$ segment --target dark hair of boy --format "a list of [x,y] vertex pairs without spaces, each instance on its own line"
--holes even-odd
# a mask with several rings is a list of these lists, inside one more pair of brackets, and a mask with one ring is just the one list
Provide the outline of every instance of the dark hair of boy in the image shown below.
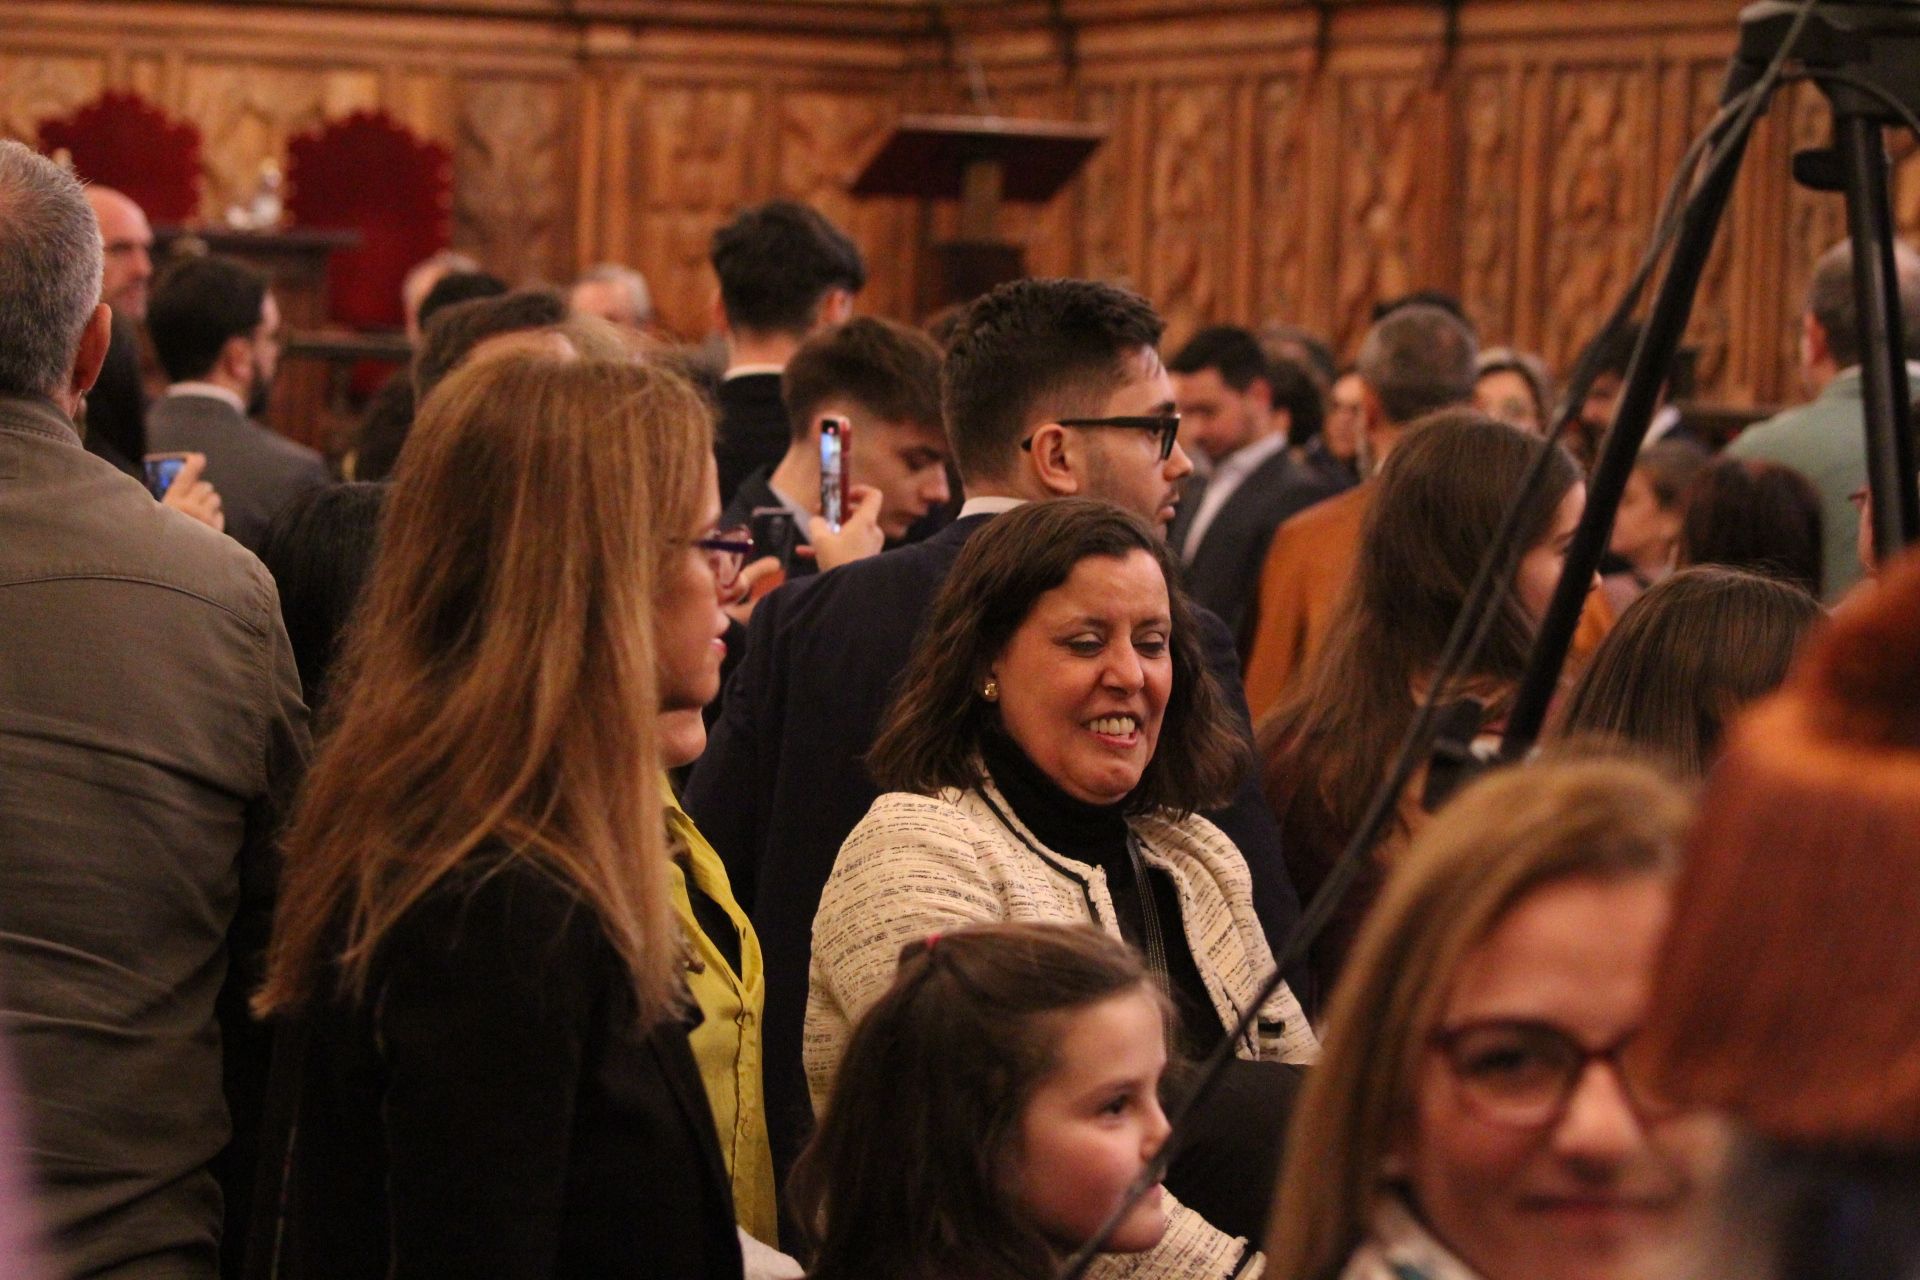
[[1169,372],[1183,374],[1199,373],[1207,369],[1215,369],[1225,384],[1236,391],[1243,391],[1257,378],[1266,379],[1268,372],[1268,360],[1253,334],[1239,326],[1219,325],[1201,329],[1166,362]]
[[862,254],[851,239],[816,210],[793,201],[775,200],[743,211],[714,233],[709,255],[720,284],[721,298],[729,327],[743,332],[804,334],[812,328],[821,297],[836,287],[857,294],[868,277]]
[[939,397],[940,351],[925,333],[889,320],[858,316],[807,341],[787,364],[782,377],[782,393],[789,412],[793,439],[804,439],[817,415],[831,401],[852,401],[880,422],[912,424],[938,428],[941,423]]
[[1290,445],[1302,446],[1321,434],[1325,419],[1325,401],[1319,386],[1305,366],[1289,357],[1270,358],[1266,374],[1273,408],[1287,413],[1287,437]]
[[492,297],[482,297],[448,306],[425,327],[419,350],[414,355],[413,374],[416,402],[423,405],[431,391],[467,357],[480,342],[503,333],[542,328],[564,322],[570,314],[566,300],[555,291],[528,288]]
[[1001,479],[1011,474],[1021,441],[1033,425],[1057,417],[1094,413],[1128,379],[1127,358],[1158,345],[1164,325],[1146,300],[1119,286],[1084,280],[1050,279],[1015,281],[999,286],[973,303],[951,340],[942,369],[942,403],[958,471],[967,480]]
[[164,273],[152,291],[147,320],[157,359],[171,382],[197,380],[212,371],[229,339],[250,337],[261,325],[268,284],[265,276],[243,262],[219,254],[183,259]]
[[420,303],[417,321],[423,330],[432,317],[449,306],[476,299],[500,296],[509,292],[509,286],[497,276],[484,271],[455,271],[442,276],[431,288]]

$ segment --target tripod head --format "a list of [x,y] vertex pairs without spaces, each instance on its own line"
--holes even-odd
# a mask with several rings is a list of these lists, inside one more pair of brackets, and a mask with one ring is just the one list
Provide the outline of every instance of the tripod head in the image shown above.
[[[1810,72],[1841,71],[1881,87],[1912,114],[1920,113],[1920,0],[1879,0],[1871,2],[1817,4],[1808,16],[1792,50],[1793,59]],[[1734,69],[1755,78],[1776,55],[1799,14],[1800,0],[1760,0],[1742,10]],[[1846,90],[1861,100],[1846,102],[1846,111],[1888,124],[1902,122],[1903,116],[1883,99],[1857,90]]]

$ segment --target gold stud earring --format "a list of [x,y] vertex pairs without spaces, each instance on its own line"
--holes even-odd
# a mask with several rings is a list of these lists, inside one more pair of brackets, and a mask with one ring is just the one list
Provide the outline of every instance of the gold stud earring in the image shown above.
[[982,686],[981,695],[985,701],[990,703],[998,701],[1000,694],[999,686],[996,679],[988,677]]

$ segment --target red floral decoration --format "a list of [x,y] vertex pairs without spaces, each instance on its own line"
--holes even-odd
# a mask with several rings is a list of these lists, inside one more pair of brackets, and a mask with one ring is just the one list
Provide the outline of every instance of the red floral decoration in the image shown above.
[[201,187],[201,135],[192,123],[175,120],[156,106],[132,93],[106,92],[67,116],[44,119],[38,125],[38,148],[49,156],[63,149],[71,156],[75,171],[83,180],[117,188],[141,207],[153,223],[185,223],[198,219]]
[[360,328],[397,327],[403,322],[400,287],[406,272],[415,264],[448,245],[450,239],[452,162],[446,146],[423,140],[384,112],[358,112],[288,142],[286,207],[293,225],[311,229],[353,229],[361,234],[360,246],[335,254],[330,269],[330,313],[334,320]]

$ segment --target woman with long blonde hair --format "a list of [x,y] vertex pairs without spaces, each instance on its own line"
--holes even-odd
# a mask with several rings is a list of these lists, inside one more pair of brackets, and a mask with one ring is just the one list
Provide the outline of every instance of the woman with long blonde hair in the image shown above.
[[313,769],[286,841],[283,891],[258,1012],[283,1018],[279,1071],[295,1077],[286,1188],[268,1210],[282,1275],[738,1276],[740,1264],[726,1177],[683,1024],[680,936],[669,897],[656,720],[662,708],[701,705],[718,681],[720,615],[708,534],[718,512],[708,409],[682,378],[642,360],[580,358],[561,343],[485,354],[447,379],[424,405],[395,478],[377,559],[338,682],[338,717]]
[[1269,1278],[1298,1280],[1643,1280],[1670,1274],[1707,1212],[1725,1148],[1725,1126],[1700,1113],[1678,1112],[1649,1087],[1634,1050],[1665,929],[1691,805],[1684,793],[1643,764],[1591,759],[1528,765],[1485,777],[1437,815],[1394,866],[1334,994],[1320,1061],[1295,1109],[1267,1249]]

